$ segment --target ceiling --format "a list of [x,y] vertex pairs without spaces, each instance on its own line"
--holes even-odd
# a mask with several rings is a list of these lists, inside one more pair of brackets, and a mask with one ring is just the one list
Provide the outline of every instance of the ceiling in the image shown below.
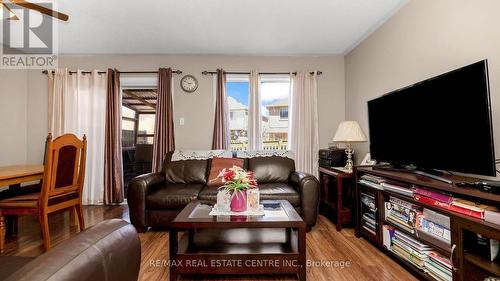
[[59,22],[59,54],[217,54],[240,55],[304,55],[345,54],[385,21],[408,0],[166,0],[162,1],[152,0],[137,1],[125,0],[87,0],[83,1],[67,0],[56,0],[56,9],[71,16],[68,22]]

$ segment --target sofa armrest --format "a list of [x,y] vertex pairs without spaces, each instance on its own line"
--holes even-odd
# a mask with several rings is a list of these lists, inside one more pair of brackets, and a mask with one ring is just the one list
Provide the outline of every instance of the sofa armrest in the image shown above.
[[129,206],[129,210],[131,222],[136,228],[138,232],[144,232],[147,230],[146,215],[146,195],[156,186],[164,182],[166,177],[161,173],[149,173],[134,178],[129,184],[127,197],[127,201]]
[[132,225],[123,220],[117,219],[112,219],[100,223],[87,229],[79,234],[64,241],[49,251],[37,257],[8,277],[6,281],[62,280],[73,280],[77,281],[94,280],[123,281],[136,281],[138,278],[141,260],[141,246],[138,234]]
[[290,181],[292,185],[298,191],[300,195],[301,205],[300,212],[301,210],[301,216],[308,226],[309,229],[316,224],[318,214],[319,206],[319,181],[313,175],[301,172],[293,172],[290,177]]

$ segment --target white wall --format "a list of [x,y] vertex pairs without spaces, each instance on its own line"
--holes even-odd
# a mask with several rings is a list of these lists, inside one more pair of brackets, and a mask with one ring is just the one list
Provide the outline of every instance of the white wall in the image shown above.
[[[364,130],[368,133],[367,112],[367,101],[388,92],[413,83],[486,58],[489,62],[491,96],[496,148],[496,154],[500,157],[500,122],[496,121],[500,113],[500,29],[500,0],[481,0],[477,1],[461,0],[413,0],[390,19],[379,29],[346,56],[345,61],[346,91],[346,118],[359,121]],[[357,146],[357,154],[368,152],[368,144]]]
[[[109,67],[124,71],[156,70],[160,67],[171,67],[182,70],[186,74],[192,74],[199,79],[199,88],[195,93],[189,94],[182,91],[179,85],[180,76],[174,74],[174,109],[176,144],[178,148],[207,149],[211,148],[214,109],[213,76],[204,76],[200,73],[204,70],[214,70],[221,67],[230,71],[245,71],[254,69],[264,72],[284,72],[304,70],[320,70],[324,72],[318,79],[318,94],[320,141],[321,147],[326,147],[331,140],[339,122],[345,119],[344,58],[339,56],[309,57],[271,57],[209,56],[127,55],[114,56],[104,55],[100,56],[60,56],[59,67],[66,67],[72,70],[80,69],[85,70],[97,69],[105,70]],[[0,70],[0,81],[15,81],[15,86],[5,87],[3,82],[0,86],[2,107],[21,116],[17,118],[11,118],[11,113],[0,113],[2,126],[8,126],[1,131],[11,135],[7,138],[0,140],[0,155],[15,155],[15,162],[41,163],[43,158],[43,144],[48,131],[47,110],[47,77],[38,70],[22,71],[12,71]],[[23,94],[7,97],[7,92],[20,92]],[[3,164],[12,164],[14,160],[2,158]],[[182,116],[185,120],[185,126],[179,126],[179,120]],[[11,134],[14,128],[19,128],[19,132]],[[11,101],[12,105],[4,105],[4,101]],[[23,110],[14,110],[14,106],[18,107]]]

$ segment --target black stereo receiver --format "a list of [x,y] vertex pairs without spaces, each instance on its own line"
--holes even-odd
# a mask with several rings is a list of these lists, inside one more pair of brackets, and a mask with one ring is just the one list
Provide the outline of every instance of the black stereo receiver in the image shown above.
[[320,149],[319,152],[319,166],[322,167],[342,167],[346,166],[347,156],[344,149],[336,148],[329,148],[327,149]]

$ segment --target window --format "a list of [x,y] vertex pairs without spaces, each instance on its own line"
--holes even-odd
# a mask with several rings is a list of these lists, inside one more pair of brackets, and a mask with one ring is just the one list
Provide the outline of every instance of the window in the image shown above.
[[230,118],[229,122],[231,143],[231,150],[247,150],[248,146],[248,137],[247,137],[248,121],[249,88],[249,80],[248,75],[227,75],[226,90],[228,101],[228,108],[230,112]]
[[290,78],[287,76],[267,75],[269,76],[261,76],[261,89],[262,111],[262,134],[263,150],[283,150],[288,149],[289,122],[288,118],[290,94]]
[[[288,76],[264,75],[261,78],[261,108],[262,116],[261,124],[262,140],[263,144],[262,149],[267,150],[273,150],[288,149],[288,143],[289,122],[288,118],[290,90],[290,79]],[[231,135],[231,150],[248,150],[248,145],[249,81],[248,75],[227,75],[226,90],[228,98],[228,105],[230,113],[230,118],[229,123]]]
[[281,108],[280,111],[280,119],[288,119],[288,107],[283,107],[285,108]]

